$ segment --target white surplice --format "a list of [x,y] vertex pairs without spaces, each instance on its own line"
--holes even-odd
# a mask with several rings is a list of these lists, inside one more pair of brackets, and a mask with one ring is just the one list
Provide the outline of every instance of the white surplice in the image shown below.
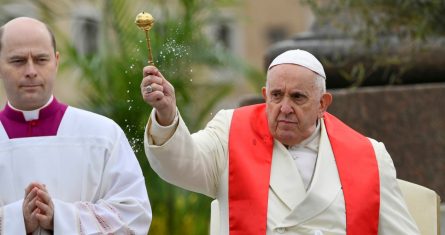
[[[303,180],[288,149],[276,140],[274,141],[268,202],[267,223],[267,235],[278,234],[315,234],[344,235],[346,231],[345,204],[334,156],[323,121],[321,121],[320,139],[317,159],[313,176],[308,189],[306,190]],[[205,129],[191,135],[188,130],[183,120],[179,117],[179,122],[169,127],[161,127],[155,123],[153,112],[147,128],[144,142],[146,154],[152,168],[165,180],[180,187],[215,198],[219,201],[220,235],[229,235],[228,186],[228,139],[233,110],[224,110],[217,113],[215,117],[208,123]],[[396,175],[393,163],[383,144],[371,139],[378,163],[380,180],[380,200],[379,235],[414,235],[419,234],[417,227],[409,213],[396,180]],[[350,167],[355,167],[352,161]]]
[[[56,136],[50,136],[9,139],[2,125],[0,123],[0,226],[0,234],[13,235],[21,235],[26,234],[24,224],[22,205],[26,187],[32,182],[38,182],[46,185],[54,205],[54,234],[58,235],[85,234],[132,234],[143,235],[147,234],[151,221],[152,216],[144,179],[140,166],[123,131],[115,122],[107,118],[84,110],[68,107],[63,117]],[[52,234],[40,228],[33,234]]]

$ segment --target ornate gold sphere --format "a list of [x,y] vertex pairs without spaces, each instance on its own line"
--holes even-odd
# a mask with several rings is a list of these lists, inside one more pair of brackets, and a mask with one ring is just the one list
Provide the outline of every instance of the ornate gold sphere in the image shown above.
[[136,17],[135,22],[138,27],[142,30],[146,31],[150,30],[154,23],[154,19],[152,15],[146,12],[140,12]]

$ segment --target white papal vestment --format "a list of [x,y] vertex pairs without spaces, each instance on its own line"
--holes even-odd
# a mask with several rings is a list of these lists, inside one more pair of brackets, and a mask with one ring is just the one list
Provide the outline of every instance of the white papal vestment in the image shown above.
[[[346,235],[345,201],[332,149],[323,120],[320,129],[320,137],[317,158],[312,180],[307,191],[301,175],[298,170],[290,153],[282,144],[275,140],[273,151],[269,191],[267,218],[267,235],[283,234],[296,235],[310,235],[314,234],[335,235]],[[224,110],[217,113],[204,129],[191,135],[182,119],[178,113],[178,121],[168,127],[162,127],[155,121],[154,110],[148,125],[144,143],[147,156],[151,166],[164,180],[183,188],[215,198],[219,201],[220,235],[229,235],[228,179],[229,175],[228,164],[228,146],[230,125],[232,120],[233,110]],[[383,144],[371,139],[379,167],[380,191],[379,235],[415,235],[419,234],[417,227],[409,213],[396,180],[396,172],[392,161]]]

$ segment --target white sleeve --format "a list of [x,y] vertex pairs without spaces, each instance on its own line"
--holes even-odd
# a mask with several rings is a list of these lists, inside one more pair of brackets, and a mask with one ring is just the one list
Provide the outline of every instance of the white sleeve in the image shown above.
[[156,111],[154,108],[151,113],[149,121],[146,128],[146,135],[150,135],[152,142],[152,144],[157,145],[163,145],[173,134],[174,133],[179,121],[179,114],[177,108],[176,110],[176,114],[174,120],[172,124],[168,126],[162,126],[157,122],[156,117]]
[[372,144],[373,144],[378,161],[380,181],[380,206],[379,235],[408,234],[413,235],[420,234],[416,224],[410,214],[406,205],[396,178],[396,171],[392,160],[383,143],[377,142],[375,140],[371,140]]
[[146,189],[145,182],[140,166],[122,130],[119,129],[119,134],[114,146],[110,151],[108,160],[103,170],[102,184],[98,192],[100,200],[93,202],[81,201],[70,203],[55,199],[53,201],[55,209],[54,218],[54,234],[147,234],[152,218],[152,213]]
[[0,234],[26,234],[26,230],[23,215],[23,210],[22,208],[23,200],[19,200],[19,201],[14,202],[4,206],[1,209],[2,211],[0,215],[0,227],[1,229]]
[[233,110],[224,110],[217,113],[213,119],[208,123],[205,129],[191,135],[180,115],[179,116],[179,122],[172,136],[161,146],[153,144],[152,136],[145,134],[144,141],[145,152],[149,161],[150,165],[157,174],[166,181],[177,186],[212,197],[216,197],[217,189],[221,175],[227,164],[227,150],[228,134]]

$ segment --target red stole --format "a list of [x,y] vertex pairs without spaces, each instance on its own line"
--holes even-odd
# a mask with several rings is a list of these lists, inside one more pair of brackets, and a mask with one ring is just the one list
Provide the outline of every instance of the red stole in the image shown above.
[[[265,109],[265,104],[259,104],[236,109],[233,114],[229,135],[229,225],[230,235],[266,235],[267,215],[267,207],[273,147],[273,139],[269,131]],[[332,115],[325,113],[324,121],[335,158],[344,195],[346,212],[346,230],[348,235],[373,235],[378,233],[380,194],[378,166],[373,148],[368,138],[354,131]]]
[[233,114],[229,135],[229,225],[230,235],[247,235],[266,234],[267,212],[267,208],[269,188],[270,172],[273,148],[273,139],[269,132],[265,109],[264,105],[256,105],[243,107],[235,110]]

